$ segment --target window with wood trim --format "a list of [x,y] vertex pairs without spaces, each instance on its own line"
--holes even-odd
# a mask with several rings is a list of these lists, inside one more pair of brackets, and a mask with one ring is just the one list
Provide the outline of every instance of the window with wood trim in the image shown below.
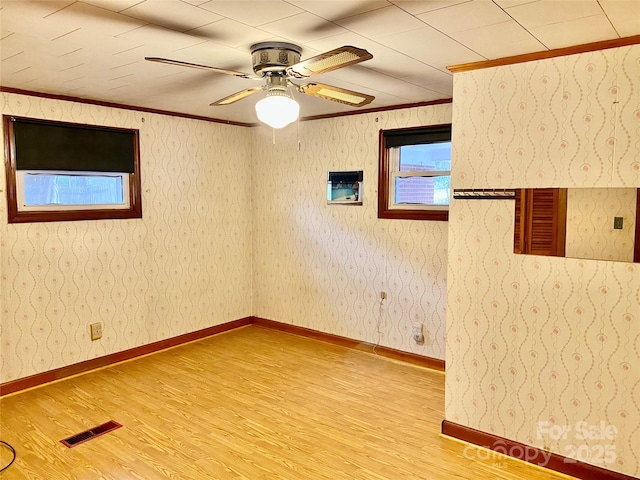
[[567,189],[547,188],[545,189],[516,189],[515,212],[514,245],[514,253],[553,256],[565,256],[566,229]]
[[10,116],[4,115],[8,212],[8,223],[129,218],[142,218],[138,130],[76,124]]
[[379,136],[378,218],[426,220],[448,220],[448,210],[450,197],[451,165],[451,125],[442,125],[386,130],[381,130]]

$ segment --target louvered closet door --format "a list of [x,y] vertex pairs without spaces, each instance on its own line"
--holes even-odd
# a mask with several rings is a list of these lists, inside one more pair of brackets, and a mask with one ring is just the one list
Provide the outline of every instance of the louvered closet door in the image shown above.
[[554,256],[564,256],[566,235],[566,189],[549,188],[547,189],[524,189],[517,191],[515,207],[516,211],[514,241],[514,253]]

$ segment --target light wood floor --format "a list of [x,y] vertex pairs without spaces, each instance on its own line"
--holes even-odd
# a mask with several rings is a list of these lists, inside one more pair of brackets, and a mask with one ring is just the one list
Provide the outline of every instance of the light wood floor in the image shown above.
[[[1,423],[0,437],[17,449],[17,461],[1,475],[1,479],[293,479],[368,479],[552,479],[569,478],[512,460],[439,436],[444,404],[444,374],[313,340],[258,327],[246,327],[160,353],[0,399]],[[58,441],[109,420],[120,422],[123,427],[68,450]],[[2,449],[0,464],[5,465],[9,455]]]

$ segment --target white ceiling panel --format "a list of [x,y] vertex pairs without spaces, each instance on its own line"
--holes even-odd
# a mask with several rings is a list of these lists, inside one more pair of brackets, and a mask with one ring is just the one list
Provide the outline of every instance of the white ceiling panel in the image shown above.
[[305,11],[295,6],[283,1],[262,0],[249,2],[245,1],[214,0],[200,5],[200,7],[223,16],[230,18],[250,26],[257,26],[283,19]]
[[[71,29],[65,25],[50,20],[46,17],[72,3],[70,2],[45,2],[31,3],[25,2],[12,1],[1,3],[0,18],[0,32],[12,31],[42,38],[50,40],[68,32]],[[51,8],[54,4],[56,8]]]
[[116,12],[119,12],[135,5],[141,3],[142,0],[86,0],[83,2],[106,9]]
[[270,37],[271,35],[264,31],[244,24],[228,18],[225,18],[221,20],[190,31],[189,33],[195,36],[203,36],[223,45],[234,47],[263,41],[265,37]]
[[596,0],[537,0],[539,1],[520,4],[512,6],[506,6],[505,10],[510,15],[519,23],[528,29],[530,29],[544,25],[557,24],[585,17],[602,14],[602,10]]
[[445,71],[447,66],[452,64],[450,59],[454,58],[458,59],[460,63],[467,63],[485,60],[486,59],[472,50],[431,27],[425,27],[420,29],[395,35],[384,37],[384,44],[404,53],[411,57],[435,68]]
[[182,2],[169,2],[165,0],[146,0],[122,11],[121,13],[143,20],[148,23],[152,23],[178,31],[185,32],[222,19],[222,16],[190,4]]
[[599,3],[615,29],[620,36],[631,36],[636,34],[640,29],[640,2],[637,0],[600,0]]
[[390,6],[384,8],[352,16],[335,21],[347,29],[364,36],[373,39],[394,34],[419,29],[425,24],[415,17],[395,6]]
[[510,21],[511,17],[500,8],[492,2],[484,0],[474,0],[439,9],[426,13],[418,15],[418,18],[434,28],[444,33],[448,34],[495,24],[503,22]]
[[260,29],[293,41],[303,43],[319,39],[342,34],[348,31],[338,25],[327,21],[311,13],[305,12],[274,22],[266,24],[260,26]]
[[547,47],[551,49],[559,48],[596,41],[605,40],[616,36],[616,32],[604,14],[580,18],[560,23],[546,25],[532,29],[533,34]]
[[[456,40],[486,58],[493,59],[544,50],[545,46],[526,30],[514,21],[510,20],[509,21],[458,32],[450,35]],[[496,42],[496,38],[508,38],[510,41]]]
[[123,15],[95,6],[83,3],[75,3],[59,10],[47,17],[47,22],[59,26],[63,26],[70,31],[78,29],[90,30],[98,33],[102,36],[116,36],[127,32],[145,25],[145,22],[128,16]]
[[[448,66],[640,34],[640,0],[75,0],[0,0],[0,82],[3,87],[66,95],[242,122],[256,122],[254,104],[265,92],[224,107],[210,107],[209,103],[246,88],[265,84],[201,69],[145,61],[144,56],[155,56],[249,73],[253,72],[250,45],[261,42],[290,42],[301,46],[303,59],[346,45],[364,48],[373,55],[373,59],[312,78],[316,81],[374,95],[373,108],[452,97],[452,76]],[[358,109],[298,93],[303,116],[324,115]]]
[[471,1],[472,0],[395,0],[394,4],[411,14],[416,15],[453,6],[459,4]]
[[132,43],[144,45],[148,53],[144,54],[151,56],[158,55],[158,50],[167,51],[174,51],[205,42],[202,38],[176,32],[158,25],[145,25],[145,26],[135,29],[117,37],[119,39],[125,40]]
[[330,21],[334,21],[385,7],[391,6],[391,2],[384,0],[288,0],[288,2],[320,17]]

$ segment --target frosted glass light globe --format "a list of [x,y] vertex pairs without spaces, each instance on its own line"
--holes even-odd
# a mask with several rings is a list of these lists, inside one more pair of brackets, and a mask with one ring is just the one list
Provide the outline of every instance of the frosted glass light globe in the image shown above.
[[272,94],[257,102],[255,107],[257,116],[260,121],[274,128],[281,128],[295,121],[298,117],[300,108],[298,103],[293,99],[283,94]]

